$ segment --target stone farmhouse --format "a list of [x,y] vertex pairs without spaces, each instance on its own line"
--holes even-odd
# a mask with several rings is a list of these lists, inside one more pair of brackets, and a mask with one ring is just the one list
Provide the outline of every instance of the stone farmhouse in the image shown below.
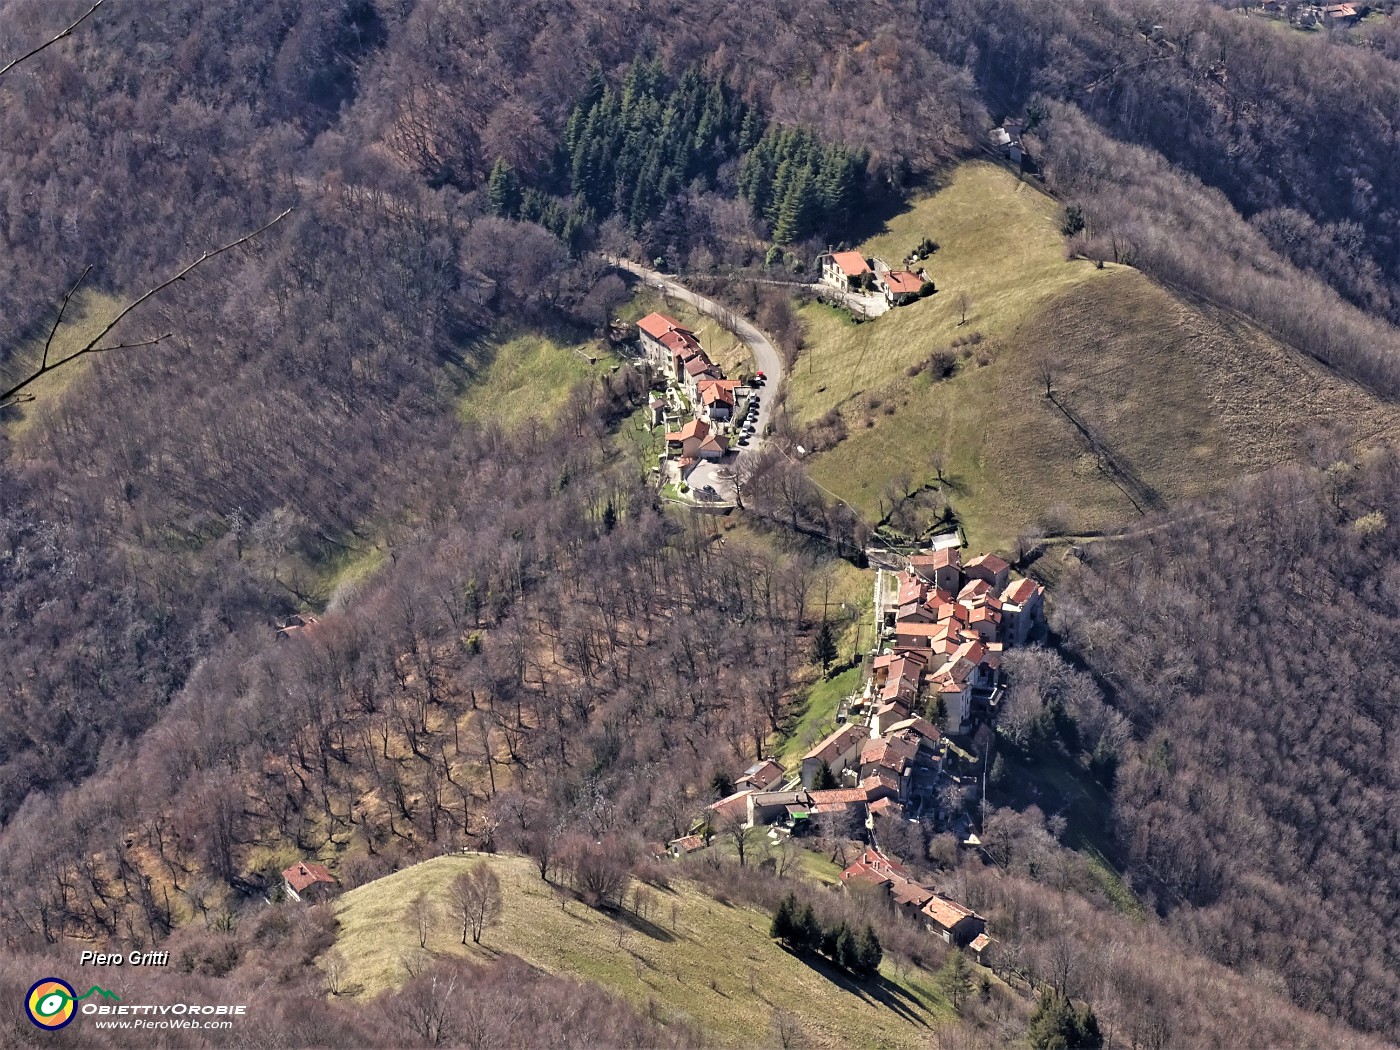
[[337,881],[326,867],[318,863],[307,861],[300,861],[283,871],[284,891],[287,897],[296,901],[317,902],[326,899],[337,885]]
[[860,889],[886,894],[895,909],[945,941],[959,947],[967,946],[980,939],[981,943],[975,951],[979,958],[991,939],[985,935],[986,920],[974,911],[913,881],[903,865],[887,856],[876,847],[870,846],[863,850],[860,857],[840,873],[842,886],[849,890]]
[[818,257],[821,283],[842,293],[861,293],[871,289],[883,297],[889,306],[905,305],[931,293],[935,288],[926,271],[915,272],[893,268],[878,258],[867,259],[857,251],[828,252]]

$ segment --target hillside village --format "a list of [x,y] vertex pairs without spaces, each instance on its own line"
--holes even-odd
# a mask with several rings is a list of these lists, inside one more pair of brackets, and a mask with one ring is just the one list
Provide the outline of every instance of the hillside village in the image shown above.
[[702,850],[719,829],[768,827],[770,836],[804,836],[819,828],[824,836],[865,838],[870,844],[841,874],[842,885],[873,888],[888,895],[898,909],[950,944],[968,947],[979,960],[990,943],[985,920],[966,907],[911,880],[903,865],[880,850],[876,821],[930,819],[956,833],[965,846],[979,842],[961,808],[989,761],[998,706],[1003,693],[1002,654],[1010,647],[1024,645],[1044,633],[1043,586],[1028,578],[1012,579],[1010,565],[997,554],[981,554],[964,563],[956,540],[910,557],[898,573],[877,569],[875,618],[880,638],[866,660],[863,687],[839,707],[838,727],[805,752],[798,767],[788,770],[771,758],[757,762],[735,780],[735,792],[708,806],[706,821],[692,834],[670,844],[674,856]]
[[637,321],[638,344],[644,356],[666,383],[665,391],[654,394],[648,405],[651,426],[666,426],[666,456],[663,462],[663,479],[678,484],[687,483],[693,469],[703,461],[723,461],[730,453],[746,446],[756,437],[760,396],[757,389],[767,378],[759,371],[747,382],[727,377],[705,352],[696,333],[667,315],[654,312]]

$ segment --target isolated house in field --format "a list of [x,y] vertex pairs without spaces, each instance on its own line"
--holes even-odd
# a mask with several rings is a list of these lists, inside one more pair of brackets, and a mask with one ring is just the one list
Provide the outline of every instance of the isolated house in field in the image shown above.
[[647,358],[658,366],[674,368],[673,362],[675,354],[701,352],[701,346],[695,334],[668,316],[658,313],[652,313],[638,321],[639,343]]
[[860,290],[867,278],[874,273],[867,261],[859,252],[852,251],[822,253],[818,260],[821,270],[821,282],[842,291]]
[[891,305],[904,305],[918,299],[922,293],[925,284],[932,284],[924,276],[905,270],[887,270],[877,273],[875,282],[877,288]]
[[338,882],[325,866],[312,862],[300,861],[283,871],[285,893],[291,900],[314,902],[326,899]]
[[869,739],[869,733],[861,726],[849,724],[838,729],[814,746],[803,758],[801,770],[802,786],[810,790],[815,783],[821,767],[824,762],[835,776],[857,760],[864,742]]
[[990,135],[993,142],[1014,165],[1021,165],[1024,155],[1024,148],[1022,142],[1023,120],[1009,117],[1003,121],[1001,126],[991,130]]
[[921,909],[927,928],[950,944],[960,947],[969,943],[985,932],[985,919],[970,909],[941,895],[934,895]]

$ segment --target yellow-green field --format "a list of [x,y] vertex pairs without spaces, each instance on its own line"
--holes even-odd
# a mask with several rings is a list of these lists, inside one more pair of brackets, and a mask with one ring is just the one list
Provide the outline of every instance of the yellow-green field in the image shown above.
[[709,1043],[724,1046],[753,1046],[770,1040],[773,1014],[781,1008],[799,1017],[802,1030],[799,1046],[922,1047],[952,1011],[933,988],[930,975],[900,980],[886,964],[880,985],[861,986],[812,967],[781,949],[768,938],[769,916],[747,907],[720,903],[689,884],[677,882],[672,890],[656,890],[656,902],[646,921],[620,921],[570,900],[566,910],[525,858],[449,856],[427,861],[346,893],[336,905],[341,927],[338,945],[350,968],[349,983],[369,995],[400,984],[406,977],[403,960],[418,952],[417,935],[403,914],[408,902],[420,892],[442,901],[452,878],[475,862],[490,863],[503,883],[504,906],[501,924],[486,931],[481,946],[461,945],[460,931],[444,919],[436,923],[428,942],[429,952],[487,961],[509,952],[546,971],[594,982],[638,1005],[656,1001],[665,1019],[699,1025]]
[[496,338],[484,348],[488,363],[481,371],[472,375],[458,403],[461,420],[476,423],[494,421],[508,430],[530,420],[553,420],[580,384],[608,370],[617,361],[601,341],[576,342],[536,331],[512,332]]
[[[21,445],[35,427],[62,399],[65,393],[86,371],[99,355],[88,355],[39,379],[23,392],[34,400],[6,411],[8,434]],[[50,362],[62,359],[83,347],[121,310],[124,304],[114,297],[92,292],[84,292],[74,297],[65,314],[63,323],[54,335],[49,354]],[[43,347],[53,318],[47,318],[43,333],[27,341],[0,366],[0,388],[5,388],[37,369],[43,359]],[[129,352],[144,353],[161,352],[159,348],[141,348]]]
[[[791,407],[800,423],[840,407],[849,437],[807,462],[811,477],[876,521],[885,485],[901,473],[931,484],[941,460],[947,495],[975,547],[1007,549],[1027,526],[1076,535],[1128,523],[1144,511],[1206,493],[1296,454],[1305,429],[1330,417],[1350,420],[1358,436],[1384,432],[1400,421],[1397,411],[1233,317],[1179,300],[1131,268],[1065,260],[1058,204],[1001,168],[979,162],[958,167],[946,188],[918,201],[861,249],[895,264],[926,235],[942,245],[927,264],[938,294],[860,326],[823,304],[802,307],[809,346],[793,373]],[[906,369],[974,331],[983,341],[963,352],[954,377],[934,383],[926,371],[911,379]],[[966,324],[960,327],[958,296],[965,291],[971,303]],[[1054,399],[1045,398],[1045,368],[1049,368]]]

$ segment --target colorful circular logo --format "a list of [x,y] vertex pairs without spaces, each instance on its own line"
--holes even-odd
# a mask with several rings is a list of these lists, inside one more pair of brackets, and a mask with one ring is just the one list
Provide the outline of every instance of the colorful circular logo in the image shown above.
[[60,979],[51,977],[38,981],[29,989],[25,1004],[28,1017],[38,1027],[49,1030],[56,1030],[64,1027],[72,1021],[76,1012],[76,993],[72,986]]

